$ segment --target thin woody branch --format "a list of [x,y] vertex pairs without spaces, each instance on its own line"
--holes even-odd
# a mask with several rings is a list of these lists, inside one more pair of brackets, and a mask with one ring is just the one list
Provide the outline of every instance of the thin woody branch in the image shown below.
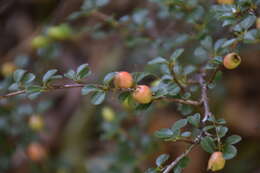
[[207,83],[204,78],[205,75],[203,74],[199,76],[199,81],[201,88],[201,103],[203,104],[204,112],[204,119],[203,117],[202,123],[204,123],[208,120],[212,113],[210,112],[208,100],[207,91]]
[[156,99],[155,100],[155,101],[164,100],[165,100],[178,103],[184,104],[197,106],[201,105],[201,102],[199,101],[193,100],[189,100],[174,98],[160,97]]
[[196,145],[196,143],[195,143],[191,145],[186,149],[186,151],[176,158],[171,164],[167,166],[165,170],[164,169],[163,173],[169,173],[179,162],[181,160],[189,154]]
[[[79,88],[84,86],[84,84],[66,84],[62,85],[54,85],[50,86],[45,90],[42,92],[49,92],[55,90],[64,89],[75,88]],[[14,91],[16,92],[11,92],[5,95],[0,96],[0,99],[3,99],[16,96],[18,95],[25,94],[26,92],[25,88],[24,90]]]

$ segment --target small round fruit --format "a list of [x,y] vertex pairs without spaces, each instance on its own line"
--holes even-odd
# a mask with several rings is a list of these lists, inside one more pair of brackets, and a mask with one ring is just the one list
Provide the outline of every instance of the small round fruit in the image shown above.
[[228,5],[234,4],[234,0],[217,0],[218,4],[230,4]]
[[119,72],[115,75],[114,80],[114,85],[118,88],[124,88],[122,89],[131,88],[133,85],[133,78],[131,74],[127,72],[123,71],[121,72]]
[[133,99],[139,103],[144,104],[150,103],[152,100],[152,92],[148,86],[144,85],[138,85],[136,89],[135,90],[132,95]]
[[39,36],[34,37],[31,42],[31,45],[34,49],[46,47],[50,42],[50,41],[47,37],[39,35]]
[[256,28],[259,29],[260,29],[260,17],[258,17],[256,21]]
[[115,112],[109,107],[104,107],[102,110],[102,116],[104,120],[108,122],[112,122],[115,118]]
[[37,143],[32,143],[28,146],[27,150],[27,154],[29,158],[33,161],[39,162],[40,161],[41,161],[46,158],[47,154],[46,150],[41,144]]
[[48,36],[54,39],[59,40],[65,40],[70,38],[71,36],[71,29],[68,25],[64,24],[62,25],[54,26],[50,27],[47,31]]
[[208,170],[215,171],[217,171],[223,169],[225,165],[225,160],[223,156],[223,153],[221,152],[214,152],[210,157],[210,158],[208,162]]
[[39,115],[35,115],[31,116],[29,120],[29,124],[30,128],[36,131],[38,131],[42,130],[44,126],[44,122],[42,117]]
[[11,62],[8,62],[4,63],[1,67],[1,72],[4,77],[8,77],[8,76],[12,75],[12,74],[16,69],[16,65]]
[[235,69],[236,68],[240,65],[241,61],[242,61],[240,56],[236,53],[230,53],[225,56],[223,61],[224,67],[231,70],[231,69]]

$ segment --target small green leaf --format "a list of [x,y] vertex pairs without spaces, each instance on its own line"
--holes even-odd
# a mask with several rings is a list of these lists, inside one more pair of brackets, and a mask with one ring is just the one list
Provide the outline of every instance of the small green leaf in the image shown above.
[[14,81],[16,82],[20,82],[26,72],[25,70],[21,69],[17,69],[13,74]]
[[256,20],[256,16],[252,15],[249,15],[248,17],[243,20],[240,24],[241,27],[246,30],[252,26],[255,22]]
[[91,103],[94,105],[98,105],[102,103],[104,101],[106,94],[104,91],[99,91],[95,92],[91,98]]
[[213,41],[211,37],[209,36],[208,36],[200,42],[203,48],[205,48],[207,50],[211,50],[213,47]]
[[147,63],[150,65],[157,64],[167,64],[168,63],[167,60],[161,57],[156,57],[158,58],[155,58]]
[[180,135],[183,137],[190,137],[191,136],[191,132],[187,131],[185,132],[184,132]]
[[87,84],[89,85],[86,85],[83,87],[81,91],[82,95],[86,95],[90,93],[90,92],[94,92],[99,91],[101,90],[96,86],[92,84]]
[[161,129],[155,132],[155,135],[156,137],[164,139],[165,138],[169,138],[173,135],[173,131],[171,129],[163,128],[165,129]]
[[150,75],[151,75],[151,73],[145,72],[135,72],[131,75],[133,75],[133,78],[136,83],[140,82],[142,80],[146,77]]
[[228,131],[228,128],[223,126],[219,126],[215,129],[217,129],[217,132],[220,138],[224,137]]
[[118,72],[111,72],[107,74],[104,78],[103,82],[105,85],[109,85],[110,84],[117,73]]
[[150,168],[144,173],[158,173],[156,169],[154,168]]
[[162,154],[158,157],[157,157],[156,161],[156,165],[159,167],[163,165],[169,158],[170,156],[167,154]]
[[120,93],[120,96],[119,94],[118,99],[122,102],[124,102],[126,98],[127,99],[130,95],[131,97],[131,92],[127,91]]
[[37,98],[41,93],[42,92],[35,92],[28,95],[28,97],[29,99],[33,100]]
[[235,157],[237,153],[237,151],[236,147],[235,147],[232,145],[225,145],[223,152],[223,155],[226,160],[227,160],[231,159]]
[[183,54],[184,50],[183,48],[179,48],[181,49],[176,49],[178,50],[174,51],[170,58],[171,63],[172,62],[176,62],[179,57]]
[[175,131],[180,129],[184,127],[184,125],[185,127],[187,123],[187,119],[181,119],[177,121],[176,121],[172,127],[172,129],[171,127],[172,131]]
[[147,103],[149,104],[137,104],[135,108],[136,111],[146,111],[149,107],[150,109],[150,107],[152,103]]
[[226,144],[235,144],[241,141],[242,139],[240,136],[236,135],[231,135],[233,136],[229,136],[225,141]]
[[59,70],[55,69],[53,69],[48,71],[44,74],[44,75],[42,79],[42,82],[46,84],[47,83],[48,83],[57,72]]
[[41,92],[42,91],[42,87],[37,85],[33,85],[31,86],[30,86],[26,88],[26,92],[29,93]]
[[77,68],[76,75],[78,80],[80,80],[87,77],[89,75],[90,75],[89,65],[87,64],[83,64],[81,65]]
[[73,70],[69,70],[68,72],[64,74],[64,78],[65,77],[72,80],[76,80],[76,72]]
[[212,153],[215,151],[216,146],[213,139],[210,137],[207,136],[203,138],[200,143],[201,147],[207,152]]
[[188,157],[185,157],[181,159],[178,164],[179,167],[183,168],[187,167],[190,160]]
[[231,45],[237,41],[237,38],[233,38],[231,39],[230,39],[226,41],[225,42],[222,46],[222,48],[223,48],[227,47]]
[[13,84],[9,86],[8,90],[13,91],[19,90],[19,84],[17,83],[13,83]]
[[194,114],[193,116],[189,116],[188,118],[188,122],[195,127],[197,127],[198,128],[200,124],[200,114],[198,113]]
[[206,125],[203,129],[203,131],[207,131],[212,129],[216,127],[213,125],[208,125],[207,127]]
[[182,172],[182,168],[178,166],[177,165],[174,169],[174,173],[181,173]]
[[175,95],[179,94],[180,90],[181,91],[180,87],[176,84],[174,83],[172,83],[168,85],[167,90],[168,94],[171,96],[177,96]]
[[31,73],[27,73],[29,74],[25,74],[22,79],[21,81],[26,84],[28,84],[32,82],[33,80],[34,82],[35,76],[35,75]]

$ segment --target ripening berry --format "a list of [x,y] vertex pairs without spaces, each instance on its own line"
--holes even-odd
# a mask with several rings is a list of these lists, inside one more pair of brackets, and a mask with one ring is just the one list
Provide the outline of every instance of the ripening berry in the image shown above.
[[70,38],[72,33],[71,29],[68,25],[64,24],[62,25],[54,26],[50,27],[47,31],[48,36],[54,39],[59,40],[65,40]]
[[259,29],[260,29],[260,17],[258,17],[256,21],[256,28]]
[[114,85],[118,88],[122,88],[126,89],[127,88],[131,88],[133,84],[133,79],[131,74],[127,72],[123,71],[121,72],[119,72],[115,75],[114,80]]
[[217,171],[223,169],[225,165],[225,160],[223,156],[223,153],[221,152],[214,152],[210,157],[209,161],[208,162],[208,170],[215,171]]
[[104,107],[102,110],[102,116],[105,121],[110,122],[114,120],[115,118],[115,112],[109,107]]
[[44,122],[42,117],[39,115],[35,115],[31,116],[29,120],[29,124],[30,128],[36,131],[38,131],[42,130],[44,126]]
[[234,4],[234,1],[236,0],[217,0],[218,4],[230,4],[228,5]]
[[27,150],[27,154],[29,158],[33,161],[34,161],[38,162],[41,161],[46,158],[47,154],[46,149],[39,143],[32,143],[28,146]]
[[152,100],[152,92],[148,86],[144,85],[138,85],[136,89],[135,90],[132,95],[133,99],[139,103],[144,104],[150,103]]
[[33,47],[34,49],[46,47],[50,42],[50,41],[46,36],[42,36],[41,35],[34,37],[31,42],[32,49]]
[[1,72],[4,77],[8,77],[8,76],[12,75],[12,74],[16,69],[16,65],[11,62],[8,62],[4,63],[1,67]]
[[235,69],[236,68],[240,65],[241,61],[241,57],[236,53],[230,53],[225,56],[223,61],[224,67],[231,70],[231,69]]

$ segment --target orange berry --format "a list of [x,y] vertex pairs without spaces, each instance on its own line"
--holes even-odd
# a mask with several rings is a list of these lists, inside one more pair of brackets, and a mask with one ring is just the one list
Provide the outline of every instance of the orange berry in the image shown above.
[[210,157],[209,161],[208,162],[208,170],[217,171],[223,169],[225,165],[225,160],[223,156],[223,153],[221,152],[214,152]]
[[241,61],[242,61],[240,56],[236,53],[231,53],[227,54],[224,58],[224,62],[223,60],[224,67],[231,70],[231,69],[235,69],[236,68],[240,65]]
[[118,88],[131,88],[133,84],[133,79],[131,74],[127,72],[123,71],[121,72],[119,72],[115,75],[114,80],[114,85]]
[[144,104],[150,103],[152,100],[152,92],[148,86],[144,85],[138,85],[136,89],[135,90],[132,95],[133,99],[139,103]]
[[236,0],[217,0],[218,4],[230,4],[228,5],[234,4],[234,1]]
[[27,150],[27,154],[29,158],[33,161],[39,162],[40,161],[41,161],[46,158],[47,154],[46,150],[41,144],[37,143],[32,143],[28,146]]

